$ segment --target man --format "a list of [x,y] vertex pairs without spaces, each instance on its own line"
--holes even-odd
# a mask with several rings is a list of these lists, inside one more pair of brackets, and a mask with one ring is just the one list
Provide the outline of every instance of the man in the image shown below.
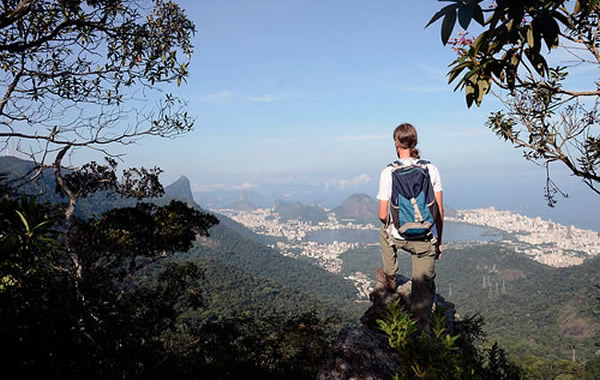
[[398,232],[397,223],[393,223],[390,211],[390,205],[392,194],[392,176],[393,166],[389,165],[381,171],[378,196],[379,204],[378,216],[383,223],[380,233],[383,267],[378,270],[378,279],[389,291],[395,291],[396,285],[396,274],[398,273],[397,250],[399,248],[410,253],[412,260],[412,276],[411,311],[417,320],[417,326],[422,330],[430,332],[429,322],[431,318],[431,312],[435,294],[435,260],[442,257],[443,203],[443,192],[441,178],[437,167],[427,161],[419,160],[419,153],[416,147],[418,141],[416,129],[411,124],[405,123],[398,126],[393,133],[396,151],[400,165],[420,164],[424,168],[425,176],[429,175],[433,196],[426,191],[427,205],[434,222],[431,232],[422,236],[410,237],[406,234]]

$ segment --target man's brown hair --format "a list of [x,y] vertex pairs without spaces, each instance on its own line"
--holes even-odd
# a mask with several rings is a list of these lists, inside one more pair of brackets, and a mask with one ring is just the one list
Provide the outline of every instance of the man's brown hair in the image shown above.
[[393,134],[395,144],[397,148],[406,149],[411,149],[411,157],[416,158],[420,158],[419,152],[416,148],[418,141],[417,132],[414,126],[408,123],[403,123],[396,127]]

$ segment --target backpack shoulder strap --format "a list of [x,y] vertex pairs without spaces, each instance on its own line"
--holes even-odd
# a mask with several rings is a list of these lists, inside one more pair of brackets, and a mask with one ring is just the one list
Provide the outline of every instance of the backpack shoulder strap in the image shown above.
[[427,165],[430,164],[431,164],[431,162],[427,160],[420,159],[414,164],[418,166],[419,166],[424,169],[428,170]]
[[387,165],[392,167],[392,172],[393,172],[400,169],[405,169],[415,166],[412,163],[406,164],[401,163],[399,160],[397,160]]

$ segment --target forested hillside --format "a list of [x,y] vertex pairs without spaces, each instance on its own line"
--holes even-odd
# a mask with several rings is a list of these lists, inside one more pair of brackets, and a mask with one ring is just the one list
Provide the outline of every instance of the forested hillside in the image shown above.
[[[210,230],[211,237],[201,241],[184,257],[212,257],[255,275],[274,280],[282,284],[316,294],[326,300],[345,301],[354,299],[357,293],[351,282],[332,274],[308,261],[297,260],[283,256],[265,245],[273,239],[256,234],[240,224],[223,215],[217,215],[220,223]],[[135,205],[135,200],[127,199],[102,192],[91,197],[82,199],[77,206],[83,210],[78,213],[83,218],[99,213],[111,208]],[[165,187],[165,192],[162,197],[143,200],[161,205],[167,204],[171,200],[180,200],[199,210],[204,211],[193,199],[189,181],[184,177],[180,177],[177,181]],[[39,194],[41,200],[56,202],[62,199],[54,194],[54,178],[51,170],[47,170],[39,181],[27,183],[18,191],[30,194]],[[33,167],[33,163],[11,157],[0,157],[0,164],[12,178],[23,176]],[[319,209],[313,206],[298,206],[290,203],[279,202],[281,209],[298,211]]]
[[[11,355],[5,355],[15,370],[33,375],[43,371],[52,379],[60,373],[87,375],[96,361],[82,362],[67,371],[31,350],[44,339],[48,349],[60,362],[70,355],[59,348],[63,345],[74,345],[84,355],[94,355],[113,364],[98,373],[111,376],[128,366],[137,367],[143,378],[150,370],[160,379],[162,371],[184,378],[276,378],[291,372],[299,379],[312,378],[325,358],[331,340],[343,325],[356,323],[362,309],[355,304],[356,290],[351,282],[317,267],[312,262],[285,257],[265,245],[265,240],[229,218],[219,215],[220,223],[208,229],[209,237],[201,233],[195,247],[168,253],[160,246],[170,244],[174,237],[178,243],[173,247],[184,247],[191,226],[181,228],[190,211],[172,202],[179,199],[196,211],[205,212],[192,200],[188,180],[184,177],[166,187],[164,196],[144,199],[145,204],[104,192],[79,200],[77,216],[71,240],[81,257],[86,257],[85,287],[64,286],[69,277],[53,268],[43,280],[34,278],[39,269],[29,271],[29,287],[14,288],[11,275],[3,277],[0,287],[0,297],[9,308],[2,313],[5,326],[1,334]],[[63,202],[55,193],[52,173],[47,172],[40,180],[15,189],[15,200],[21,192],[39,195],[39,201]],[[7,198],[0,206],[1,218],[10,218],[18,230],[19,222],[11,208],[26,207],[23,217],[34,218],[48,206],[24,203],[18,207]],[[32,164],[19,159],[1,158],[10,180],[26,173]],[[65,310],[70,302],[78,303],[78,292],[85,292],[88,305],[103,305],[92,315],[80,315],[81,311]],[[135,350],[142,341],[153,341],[147,347],[153,354],[149,355],[143,351],[120,364],[113,359],[125,350]],[[43,256],[44,245],[34,247],[39,258],[36,265],[52,268],[65,265],[52,260],[64,260],[62,256]],[[166,214],[159,227],[150,227],[145,212],[160,213],[175,208],[175,213]],[[3,273],[20,273],[19,256],[13,257],[0,265]],[[93,340],[102,335],[105,342],[83,347],[73,341],[81,338],[79,334],[88,334]],[[110,331],[103,331],[104,319],[117,319],[130,314],[137,315],[112,324]],[[138,326],[126,343],[115,343],[123,333],[130,331],[134,325]],[[10,240],[1,239],[2,250],[10,250],[14,243],[13,235],[9,232]],[[82,326],[71,334],[58,334],[63,329],[72,328],[78,317]],[[56,298],[61,288],[63,302],[47,302]],[[60,209],[56,209],[52,222],[61,220]],[[32,328],[31,323],[37,326],[30,334],[19,330]],[[45,228],[40,228],[38,234],[48,234]],[[39,224],[51,226],[49,220]],[[125,375],[132,379],[139,375]]]
[[[300,260],[283,256],[278,252],[249,237],[244,237],[223,224],[211,228],[210,237],[202,241],[184,255],[188,257],[212,257],[241,269],[246,272],[274,280],[282,284],[314,294],[323,300],[337,302],[352,302],[356,297],[356,290],[351,281],[345,280],[340,276],[335,275],[317,266],[309,260]],[[218,216],[223,220],[224,216]],[[227,223],[236,223],[231,221]]]

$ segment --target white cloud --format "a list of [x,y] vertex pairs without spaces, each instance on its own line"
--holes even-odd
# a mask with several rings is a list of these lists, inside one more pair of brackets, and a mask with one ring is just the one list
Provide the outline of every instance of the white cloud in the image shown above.
[[270,95],[263,95],[261,96],[247,96],[246,99],[247,101],[254,102],[270,103],[285,98],[285,96],[281,95],[280,96]]
[[227,184],[223,183],[209,184],[192,184],[192,192],[209,192],[223,190],[247,190],[259,187],[257,185],[245,182],[241,184]]
[[228,90],[224,90],[219,92],[205,95],[198,98],[197,101],[202,102],[211,103],[217,105],[223,105],[229,103],[233,99],[234,93]]
[[381,140],[385,140],[390,139],[390,137],[387,133],[386,135],[346,135],[338,136],[334,137],[334,141],[340,142],[351,141],[364,141]]
[[369,183],[371,180],[370,176],[364,173],[363,173],[350,180],[342,179],[331,179],[325,182],[325,188],[327,189],[336,187],[342,190],[352,186]]
[[410,86],[400,85],[395,87],[398,91],[413,93],[441,93],[446,92],[451,93],[452,88],[449,86],[427,85],[420,85]]
[[270,103],[285,100],[293,100],[303,98],[305,94],[301,91],[297,90],[291,90],[278,94],[253,95],[249,95],[244,98],[247,102]]

